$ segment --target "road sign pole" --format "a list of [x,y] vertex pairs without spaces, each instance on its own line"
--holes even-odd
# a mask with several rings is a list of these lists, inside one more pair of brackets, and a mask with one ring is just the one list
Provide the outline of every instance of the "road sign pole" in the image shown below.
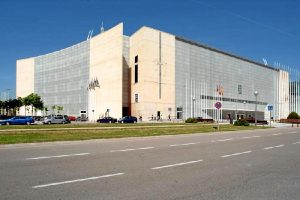
[[215,105],[215,107],[217,110],[216,109],[217,113],[216,111],[217,117],[217,128],[219,132],[219,118],[220,114],[219,110],[221,109],[222,105],[222,103],[220,102],[216,102]]
[[271,126],[271,109],[270,111],[270,128]]

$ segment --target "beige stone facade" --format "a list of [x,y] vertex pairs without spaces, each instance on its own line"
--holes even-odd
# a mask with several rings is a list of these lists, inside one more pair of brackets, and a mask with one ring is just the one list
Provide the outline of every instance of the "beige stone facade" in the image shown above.
[[33,58],[29,58],[27,59],[17,60],[16,65],[16,91],[17,97],[23,97],[29,95],[29,94],[34,92],[34,60]]
[[[131,109],[132,115],[141,117],[146,120],[159,117],[159,116],[165,119],[170,115],[173,119],[175,115],[175,40],[175,36],[146,27],[143,27],[130,37],[130,58],[131,80]],[[135,74],[136,66],[138,66],[138,81],[135,80]],[[160,73],[160,64],[161,66],[161,76]],[[161,95],[160,92],[160,88],[161,86]],[[161,83],[160,80],[160,75],[161,77]],[[136,58],[138,59],[136,63]]]
[[123,24],[119,24],[113,28],[108,31],[98,35],[90,39],[90,75],[89,79],[92,80],[96,78],[99,79],[100,87],[89,91],[89,107],[90,119],[93,121],[97,120],[99,117],[103,117],[108,115],[120,118],[122,115],[122,107],[123,105],[122,100],[123,94],[122,90],[123,80]]

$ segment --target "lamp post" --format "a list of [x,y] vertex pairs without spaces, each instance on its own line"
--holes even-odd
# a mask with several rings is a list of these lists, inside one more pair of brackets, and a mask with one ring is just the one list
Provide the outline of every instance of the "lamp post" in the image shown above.
[[193,105],[192,113],[192,117],[195,118],[195,100],[196,100],[194,96],[192,99],[193,104],[192,107]]
[[256,91],[254,92],[255,98],[255,126],[257,126],[257,101],[258,91]]

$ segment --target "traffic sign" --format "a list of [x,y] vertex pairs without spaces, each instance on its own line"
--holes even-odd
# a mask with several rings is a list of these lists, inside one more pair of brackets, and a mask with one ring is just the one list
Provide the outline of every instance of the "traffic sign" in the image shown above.
[[267,106],[268,110],[268,111],[272,111],[273,109],[273,105],[269,105]]
[[220,108],[221,110],[222,104],[221,102],[216,102],[214,106],[215,106],[215,108],[219,110]]

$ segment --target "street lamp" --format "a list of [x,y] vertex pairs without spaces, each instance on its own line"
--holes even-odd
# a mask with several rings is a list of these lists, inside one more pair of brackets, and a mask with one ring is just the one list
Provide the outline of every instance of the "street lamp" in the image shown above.
[[255,126],[257,126],[257,101],[258,91],[256,91],[254,92],[255,98]]
[[196,100],[194,96],[192,99],[193,104],[192,107],[193,105],[192,113],[192,117],[195,118],[195,100]]

